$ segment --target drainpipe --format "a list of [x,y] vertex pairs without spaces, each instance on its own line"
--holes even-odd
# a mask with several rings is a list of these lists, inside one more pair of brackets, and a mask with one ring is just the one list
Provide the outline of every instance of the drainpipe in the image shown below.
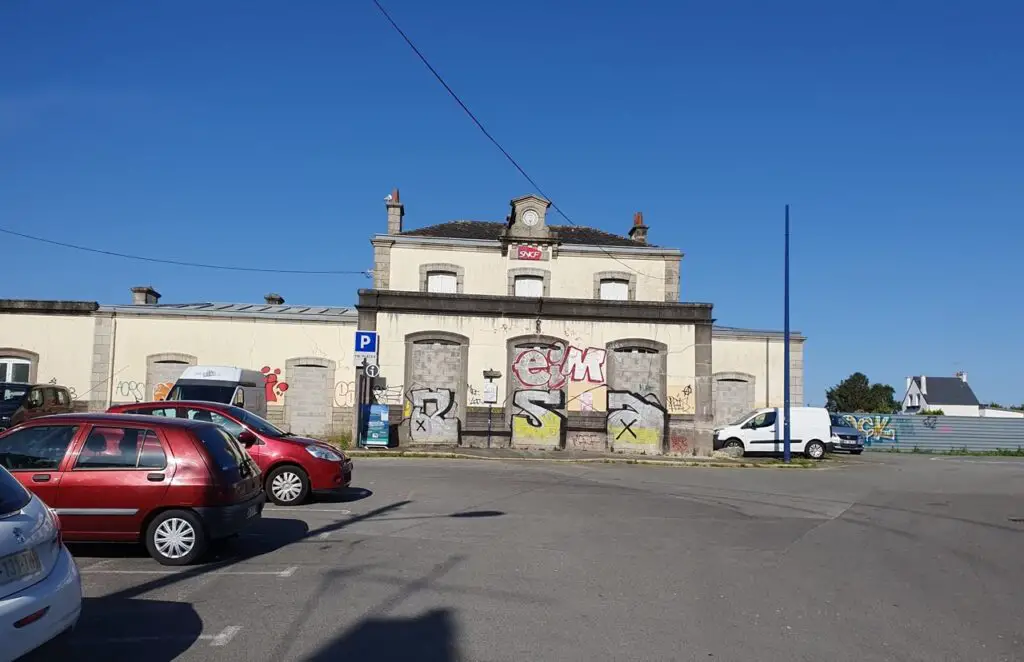
[[765,389],[766,398],[765,405],[767,407],[771,406],[770,401],[770,337],[766,337],[766,356]]
[[114,388],[114,371],[116,360],[116,335],[117,319],[116,312],[112,312],[111,337],[110,357],[107,382],[108,383],[105,409],[111,407]]

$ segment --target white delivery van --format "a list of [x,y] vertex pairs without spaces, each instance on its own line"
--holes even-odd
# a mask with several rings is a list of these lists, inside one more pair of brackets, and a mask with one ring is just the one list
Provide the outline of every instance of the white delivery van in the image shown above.
[[235,405],[265,418],[267,414],[267,404],[264,375],[259,371],[226,366],[207,366],[188,366],[175,383],[170,392],[167,400],[190,400],[215,402]]
[[[715,450],[732,447],[742,448],[745,453],[780,453],[784,452],[783,408],[761,408],[748,413],[733,423],[715,430],[713,444]],[[832,440],[830,413],[824,408],[811,407],[790,407],[790,421],[791,453],[801,453],[812,459],[821,459],[826,453],[827,444]]]

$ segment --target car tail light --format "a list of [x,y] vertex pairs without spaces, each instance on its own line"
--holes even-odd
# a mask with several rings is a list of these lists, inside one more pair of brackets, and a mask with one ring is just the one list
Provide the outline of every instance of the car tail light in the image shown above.
[[50,607],[48,606],[31,614],[13,623],[14,628],[18,629],[22,628],[43,618],[47,613]]
[[54,526],[55,532],[53,543],[55,547],[60,547],[62,543],[62,530],[59,516],[53,508],[48,508],[50,516]]

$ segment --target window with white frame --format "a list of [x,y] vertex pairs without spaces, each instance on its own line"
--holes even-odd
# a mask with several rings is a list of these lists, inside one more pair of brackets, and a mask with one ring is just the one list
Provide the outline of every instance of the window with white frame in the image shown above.
[[30,375],[31,363],[26,359],[11,357],[0,357],[0,382],[28,383]]
[[427,291],[439,293],[457,293],[457,274],[452,272],[442,271],[433,271],[427,273]]
[[544,279],[540,276],[524,275],[522,276],[516,276],[514,282],[514,294],[518,297],[542,297],[544,294]]
[[605,279],[600,282],[600,300],[629,300],[629,281],[621,279]]

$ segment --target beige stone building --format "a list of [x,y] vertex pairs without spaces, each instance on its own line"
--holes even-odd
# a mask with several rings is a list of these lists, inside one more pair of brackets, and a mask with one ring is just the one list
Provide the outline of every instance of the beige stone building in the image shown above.
[[[711,425],[754,407],[782,405],[783,346],[781,333],[715,326],[710,304],[680,302],[682,252],[649,244],[643,218],[638,213],[624,235],[549,223],[548,202],[534,195],[516,198],[504,222],[459,221],[405,228],[404,207],[396,191],[387,205],[387,232],[374,236],[374,289],[359,291],[356,308],[287,305],[279,295],[267,295],[263,303],[163,303],[153,287],[133,287],[131,303],[104,305],[95,302],[0,300],[0,378],[59,383],[71,388],[79,408],[103,409],[111,404],[160,398],[185,366],[196,364],[232,365],[264,371],[271,418],[306,434],[339,434],[353,430],[358,370],[352,357],[356,327],[380,333],[378,389],[370,397],[391,407],[392,442],[615,450],[648,453],[688,453],[708,448]],[[793,335],[791,363],[794,403],[803,402],[802,336]]]

